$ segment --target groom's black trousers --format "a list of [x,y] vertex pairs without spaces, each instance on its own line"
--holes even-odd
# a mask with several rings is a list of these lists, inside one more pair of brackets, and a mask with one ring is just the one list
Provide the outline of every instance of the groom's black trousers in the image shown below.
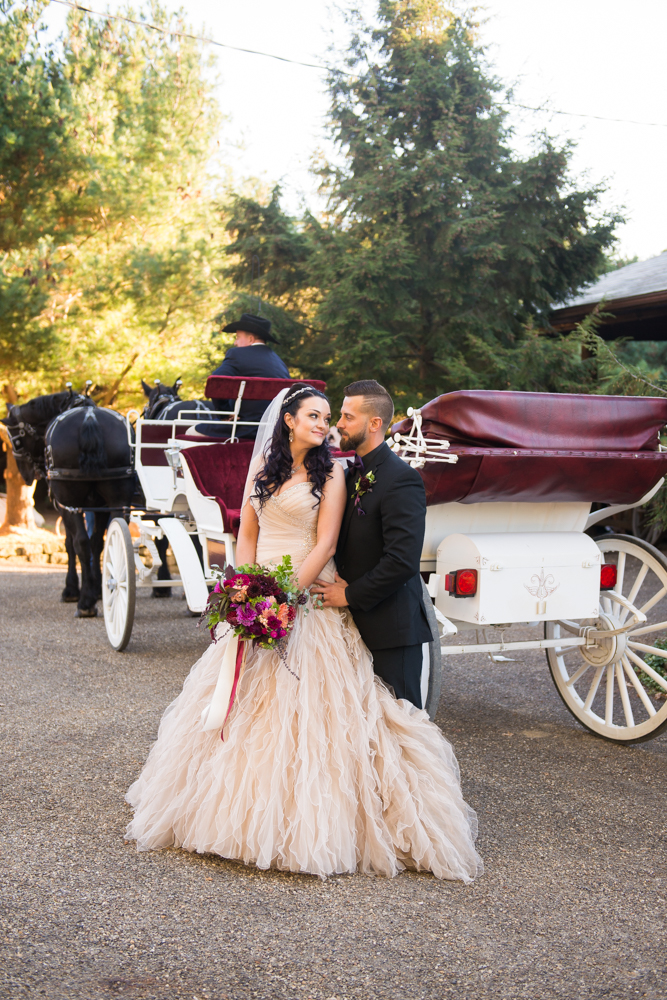
[[397,698],[405,698],[418,708],[422,708],[421,689],[422,655],[422,644],[407,646],[372,650],[374,672],[393,688]]

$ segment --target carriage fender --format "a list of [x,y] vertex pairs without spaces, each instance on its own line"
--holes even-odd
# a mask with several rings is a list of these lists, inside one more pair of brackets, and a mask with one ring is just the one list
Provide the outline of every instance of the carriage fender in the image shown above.
[[208,591],[201,563],[191,537],[186,530],[182,522],[174,518],[159,518],[158,523],[168,539],[178,566],[189,609],[194,612],[203,612],[208,598]]

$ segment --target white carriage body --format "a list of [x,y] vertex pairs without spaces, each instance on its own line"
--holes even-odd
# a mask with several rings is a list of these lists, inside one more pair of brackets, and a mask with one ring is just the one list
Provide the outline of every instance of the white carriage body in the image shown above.
[[[596,617],[599,609],[601,553],[598,547],[590,537],[580,532],[524,532],[512,533],[450,534],[439,545],[437,555],[438,585],[435,599],[436,607],[448,618],[478,626],[561,619]],[[460,569],[474,569],[479,576],[475,596],[452,597],[445,588],[447,574]]]

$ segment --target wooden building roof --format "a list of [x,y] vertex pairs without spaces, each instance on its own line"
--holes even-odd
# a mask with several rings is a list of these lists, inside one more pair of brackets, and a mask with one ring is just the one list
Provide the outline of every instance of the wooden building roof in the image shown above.
[[667,251],[648,260],[631,264],[606,274],[555,309],[551,316],[551,327],[560,332],[568,332],[604,299],[604,312],[612,314],[604,323],[599,332],[607,341],[625,336],[637,340],[667,341]]

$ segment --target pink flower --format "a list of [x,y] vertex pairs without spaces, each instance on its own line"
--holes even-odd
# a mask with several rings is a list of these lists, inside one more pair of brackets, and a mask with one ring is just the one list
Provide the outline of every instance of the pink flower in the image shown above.
[[213,591],[215,593],[222,593],[224,589],[220,586],[220,582],[218,581],[217,581],[214,586]]
[[238,574],[232,579],[231,583],[235,586],[240,587],[247,587],[250,583],[250,577],[246,574]]
[[254,608],[250,605],[246,605],[243,607],[238,609],[237,614],[238,623],[245,626],[251,625],[255,620],[257,616]]

